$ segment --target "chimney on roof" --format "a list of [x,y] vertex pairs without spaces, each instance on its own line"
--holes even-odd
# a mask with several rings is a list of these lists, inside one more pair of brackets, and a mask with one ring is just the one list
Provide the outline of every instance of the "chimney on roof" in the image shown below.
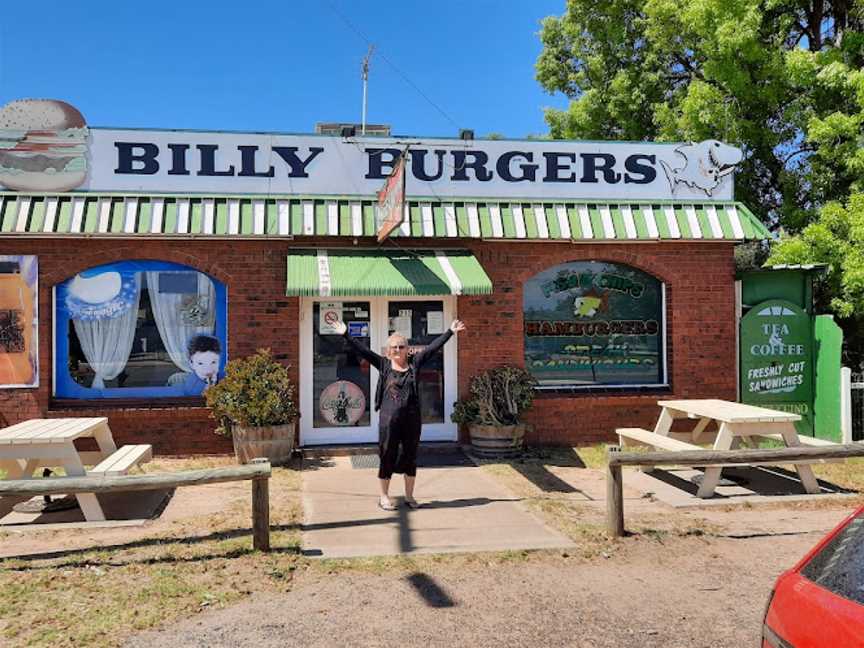
[[[361,125],[356,123],[336,122],[320,122],[315,124],[315,133],[325,135],[346,137],[355,135],[361,132]],[[366,123],[366,136],[371,136],[386,137],[391,135],[391,129],[390,125],[384,124],[370,124]],[[352,129],[354,132],[350,135],[344,134]]]

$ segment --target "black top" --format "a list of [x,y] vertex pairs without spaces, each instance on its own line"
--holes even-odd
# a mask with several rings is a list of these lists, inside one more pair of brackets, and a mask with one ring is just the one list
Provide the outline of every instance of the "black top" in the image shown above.
[[453,334],[452,330],[447,330],[421,351],[408,357],[408,367],[406,371],[398,371],[393,369],[389,358],[384,357],[376,353],[345,333],[344,337],[360,356],[369,361],[380,373],[375,398],[375,411],[380,410],[386,393],[387,402],[399,408],[412,405],[419,409],[419,391],[417,387],[416,371],[431,357],[440,350]]

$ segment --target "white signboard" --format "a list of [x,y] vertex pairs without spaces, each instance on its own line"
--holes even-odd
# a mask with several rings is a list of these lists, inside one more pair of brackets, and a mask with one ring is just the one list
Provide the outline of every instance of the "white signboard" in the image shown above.
[[374,196],[394,167],[400,153],[410,144],[406,169],[406,194],[410,197],[548,198],[613,200],[640,199],[732,199],[733,191],[732,172],[742,158],[740,151],[715,140],[691,145],[639,143],[527,141],[474,141],[423,139],[361,138],[346,140],[336,137],[166,131],[90,129],[90,173],[79,189],[95,191],[343,195]]
[[253,133],[90,128],[80,110],[60,100],[16,100],[0,108],[0,188],[16,191],[59,192],[67,190],[212,194],[375,196],[405,151],[405,194],[412,198],[448,198],[622,200],[732,199],[734,171],[743,158],[741,150],[715,140],[684,144],[555,141],[477,140],[422,138],[342,137]]

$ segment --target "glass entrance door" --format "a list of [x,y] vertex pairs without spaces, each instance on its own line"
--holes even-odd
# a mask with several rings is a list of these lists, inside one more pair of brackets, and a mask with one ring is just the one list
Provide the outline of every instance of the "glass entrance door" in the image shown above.
[[[407,338],[409,346],[409,353],[417,353],[445,331],[443,301],[389,301],[388,306],[388,335],[398,332]],[[445,360],[442,352],[427,361],[418,374],[422,419],[424,424],[444,422],[444,368]]]
[[[374,396],[379,373],[356,353],[346,341],[335,333],[331,325],[337,318],[347,324],[351,337],[384,356],[387,337],[398,329],[416,351],[428,344],[448,327],[453,318],[455,298],[368,298],[316,299],[302,300],[300,328],[300,445],[367,443],[377,443],[378,413],[374,411]],[[456,441],[457,428],[449,419],[456,396],[456,340],[451,340],[440,353],[426,363],[419,374],[423,425],[421,438],[425,441]]]
[[[419,351],[447,329],[455,316],[455,298],[451,296],[438,297],[402,297],[383,300],[375,311],[380,319],[380,348],[384,345],[388,336],[397,331],[404,335],[415,352]],[[421,441],[456,441],[458,436],[457,426],[449,420],[457,390],[457,339],[451,339],[439,353],[425,364],[418,376],[423,426],[421,436]]]
[[304,305],[301,323],[301,444],[367,443],[374,439],[372,416],[376,371],[334,330],[333,325],[338,319],[349,327],[349,334],[365,346],[370,347],[373,337],[371,303],[367,300],[345,300],[341,301],[316,301]]

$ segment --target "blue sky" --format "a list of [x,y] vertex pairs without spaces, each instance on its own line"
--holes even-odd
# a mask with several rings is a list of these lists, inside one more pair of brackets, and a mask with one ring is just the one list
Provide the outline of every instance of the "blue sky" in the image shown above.
[[369,45],[360,32],[377,46],[370,68],[368,122],[391,123],[394,133],[454,137],[460,128],[473,128],[479,137],[494,131],[514,139],[546,132],[542,112],[543,106],[566,107],[564,95],[549,96],[534,79],[534,64],[540,51],[539,22],[544,16],[563,13],[565,0],[462,0],[352,2],[348,0],[293,1],[261,0],[148,0],[144,3],[119,0],[52,0],[16,2],[6,0],[0,20],[0,105],[18,97],[60,98],[77,106],[93,126],[300,132],[312,132],[316,121],[360,121],[362,89],[359,67]]

